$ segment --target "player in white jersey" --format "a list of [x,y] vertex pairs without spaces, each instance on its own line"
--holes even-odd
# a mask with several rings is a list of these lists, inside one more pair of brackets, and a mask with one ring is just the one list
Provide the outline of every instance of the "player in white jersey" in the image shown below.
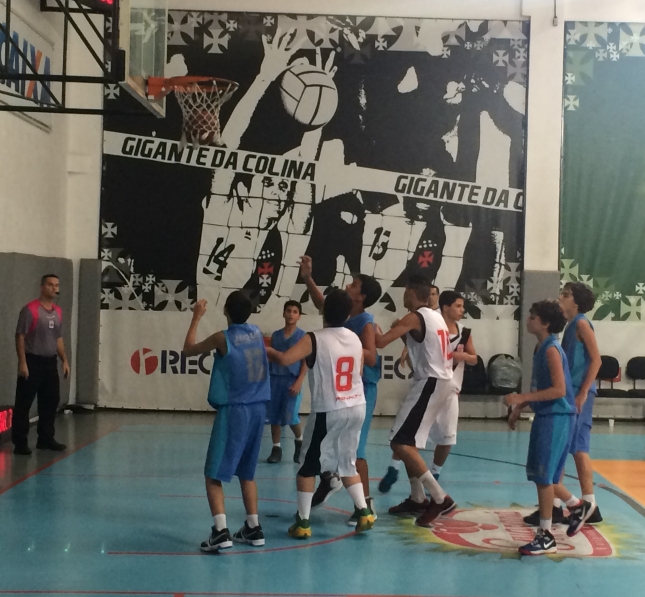
[[363,348],[359,337],[353,332],[343,327],[350,314],[353,303],[347,292],[334,289],[325,299],[323,307],[324,329],[306,334],[294,347],[283,353],[267,348],[269,359],[285,367],[305,359],[314,379],[311,406],[311,415],[307,420],[300,460],[300,468],[296,476],[298,512],[295,523],[289,529],[289,535],[294,538],[305,539],[312,536],[309,520],[316,478],[323,471],[336,471],[353,500],[358,514],[356,533],[371,529],[374,523],[374,515],[367,506],[360,477],[357,472],[356,463],[360,433],[365,416],[366,404],[361,376],[363,367]]
[[459,410],[458,398],[462,387],[465,365],[476,365],[477,357],[473,343],[470,329],[462,327],[457,323],[464,317],[464,300],[461,294],[453,291],[444,291],[439,297],[439,304],[443,318],[447,325],[450,335],[450,348],[453,353],[464,353],[464,360],[454,365],[453,376],[453,389],[444,407],[440,412],[430,431],[430,440],[435,446],[433,461],[430,470],[436,480],[438,479],[452,446],[456,444]]
[[[424,448],[431,428],[452,393],[453,361],[458,363],[465,359],[464,353],[451,353],[448,328],[442,317],[427,307],[431,283],[422,275],[413,275],[408,281],[404,295],[404,306],[411,312],[395,323],[386,334],[376,336],[376,348],[383,348],[395,340],[404,336],[413,370],[413,379],[409,392],[400,408],[390,435],[391,445],[394,455],[404,462],[411,486],[411,496],[401,504],[389,509],[392,514],[418,514],[416,525],[428,527],[437,517],[454,509],[456,505],[433,477],[419,452],[419,448]],[[431,503],[425,498],[424,486],[432,497]]]

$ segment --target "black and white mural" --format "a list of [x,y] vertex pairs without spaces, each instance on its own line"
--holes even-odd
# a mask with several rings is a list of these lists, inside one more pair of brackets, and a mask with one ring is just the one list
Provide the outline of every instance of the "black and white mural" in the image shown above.
[[[168,96],[166,119],[106,116],[103,175],[101,256],[104,266],[102,309],[109,311],[186,312],[197,298],[204,298],[218,311],[232,289],[246,288],[255,303],[259,321],[279,325],[284,299],[295,298],[310,306],[296,269],[299,256],[306,253],[313,258],[315,280],[322,286],[343,286],[356,271],[376,276],[384,292],[372,311],[386,323],[402,313],[402,289],[410,272],[424,272],[442,289],[454,288],[466,294],[469,319],[515,322],[519,312],[523,240],[523,207],[526,91],[529,37],[527,21],[461,21],[367,17],[200,12],[170,11],[167,76],[204,75],[237,81],[239,88],[220,109],[221,145],[198,148],[182,145],[182,115],[175,96]],[[133,100],[117,86],[105,89],[107,107],[123,106]]]

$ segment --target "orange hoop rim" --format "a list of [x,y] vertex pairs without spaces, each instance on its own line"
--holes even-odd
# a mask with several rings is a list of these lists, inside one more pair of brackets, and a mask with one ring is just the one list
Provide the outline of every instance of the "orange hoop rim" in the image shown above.
[[199,91],[207,92],[211,92],[215,91],[223,93],[227,92],[232,93],[239,87],[239,83],[223,78],[203,76],[180,76],[171,78],[155,77],[150,77],[147,83],[148,91],[148,95],[156,101],[159,101],[172,92],[195,93]]

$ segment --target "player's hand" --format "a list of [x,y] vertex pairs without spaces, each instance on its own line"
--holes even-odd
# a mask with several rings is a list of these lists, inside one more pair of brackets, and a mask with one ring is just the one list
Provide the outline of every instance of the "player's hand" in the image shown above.
[[312,264],[312,257],[306,255],[301,256],[299,264],[301,277],[306,281],[312,278],[312,273],[313,269]]
[[207,302],[205,299],[201,299],[197,301],[193,308],[193,316],[195,319],[199,319],[206,313],[207,307]]
[[25,379],[28,379],[29,375],[29,370],[27,364],[25,363],[27,362],[19,364],[18,370],[18,374],[20,378],[21,377]]
[[403,369],[407,369],[408,367],[408,358],[409,354],[408,349],[407,347],[404,347],[400,357],[400,368]]
[[335,54],[333,50],[331,51],[327,61],[323,67],[320,46],[316,47],[316,65],[319,69],[323,70],[328,73],[330,77],[333,77],[336,73],[338,69],[337,67],[333,65]]
[[294,382],[294,383],[289,389],[289,391],[292,396],[296,396],[301,392],[303,380],[299,378]]
[[62,365],[64,379],[68,379],[70,375],[70,367],[68,363],[69,362],[64,361]]
[[508,425],[511,430],[515,430],[518,421],[521,415],[521,410],[519,406],[514,407],[509,409]]
[[577,413],[581,413],[584,405],[587,399],[587,393],[582,393],[582,392],[576,396],[575,402]]
[[305,40],[304,35],[297,43],[292,43],[295,36],[296,30],[292,29],[285,33],[279,28],[277,28],[275,35],[270,42],[266,34],[262,36],[262,41],[264,49],[264,57],[260,69],[260,77],[267,81],[273,81],[283,72],[288,68],[290,60],[295,52],[301,47]]
[[465,362],[469,356],[468,353],[463,352],[463,347],[462,350],[457,350],[453,351],[452,356],[454,362],[457,363]]
[[511,406],[518,405],[526,401],[525,400],[523,394],[513,393],[508,395],[504,396],[504,401],[506,405]]

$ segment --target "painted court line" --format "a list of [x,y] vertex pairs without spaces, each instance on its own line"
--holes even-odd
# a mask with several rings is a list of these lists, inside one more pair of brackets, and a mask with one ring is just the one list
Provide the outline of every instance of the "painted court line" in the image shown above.
[[[228,591],[220,592],[192,592],[188,591],[184,592],[168,591],[113,591],[107,590],[103,591],[93,590],[84,591],[74,590],[69,591],[57,590],[35,590],[31,591],[25,590],[0,590],[0,594],[7,595],[21,595],[34,594],[41,595],[45,594],[60,595],[114,595],[153,596],[158,595],[178,597],[186,597],[190,596],[201,597],[419,597],[411,595],[381,594],[383,595],[347,593],[311,593],[299,592],[295,593],[243,592]],[[428,595],[424,597],[444,597],[437,595]]]
[[5,487],[0,489],[0,495],[1,495],[32,477],[38,474],[75,453],[96,442],[117,430],[120,427],[116,427],[98,435],[98,436],[91,440],[78,446],[71,450],[66,452],[47,463],[38,467],[25,475],[14,481]]

